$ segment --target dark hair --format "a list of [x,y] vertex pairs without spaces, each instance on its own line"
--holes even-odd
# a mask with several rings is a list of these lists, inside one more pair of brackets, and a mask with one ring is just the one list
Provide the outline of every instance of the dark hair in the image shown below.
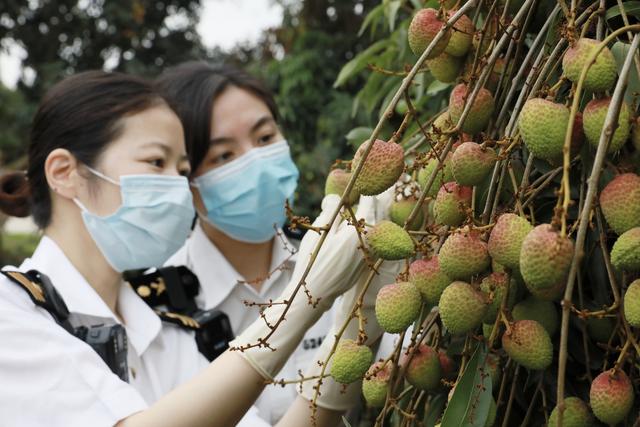
[[120,121],[123,117],[136,113],[163,102],[162,98],[154,89],[151,83],[140,78],[119,73],[111,73],[100,71],[87,71],[67,78],[56,84],[46,93],[38,108],[33,120],[28,151],[28,167],[26,175],[22,173],[7,174],[0,179],[0,207],[5,213],[15,216],[26,216],[31,213],[36,224],[41,228],[48,226],[51,220],[51,199],[44,169],[45,160],[54,149],[61,148],[68,149],[81,163],[92,167],[110,142],[117,138],[121,132]]
[[213,65],[203,62],[188,62],[166,70],[156,81],[157,88],[174,107],[183,125],[186,147],[193,171],[197,170],[209,148],[212,110],[215,100],[224,90],[230,86],[241,88],[255,95],[265,103],[276,121],[280,120],[273,94],[257,79],[244,71],[230,65]]

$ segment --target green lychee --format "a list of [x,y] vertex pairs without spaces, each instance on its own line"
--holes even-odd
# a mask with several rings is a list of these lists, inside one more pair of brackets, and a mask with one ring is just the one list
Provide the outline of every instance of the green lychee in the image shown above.
[[441,370],[442,378],[451,380],[456,378],[457,374],[455,370],[455,363],[453,359],[447,355],[447,354],[444,350],[440,349],[438,352],[438,356],[440,364]]
[[553,302],[542,300],[534,297],[530,297],[514,305],[512,312],[513,320],[534,320],[538,322],[543,326],[550,336],[553,336],[557,330],[559,322],[558,312]]
[[362,385],[362,389],[363,395],[369,407],[383,407],[385,404],[389,386],[390,372],[389,366],[382,363],[384,362],[375,362],[369,369],[365,375]]
[[[430,44],[437,34],[443,28],[444,22],[438,16],[438,11],[432,8],[426,8],[418,11],[413,17],[408,29],[408,42],[412,51],[416,56],[420,56]],[[452,31],[447,31],[444,36],[436,44],[427,58],[433,58],[441,54],[447,46]]]
[[619,175],[609,182],[602,191],[599,198],[601,208],[607,222],[610,226],[617,234],[621,234],[632,228],[640,226],[640,176],[632,173],[627,173]]
[[[389,219],[393,222],[402,227],[403,227],[417,203],[417,199],[413,198],[397,200],[391,204],[389,212]],[[423,209],[419,209],[417,214],[407,229],[415,231],[420,229],[424,221],[424,213]]]
[[445,183],[453,181],[453,177],[450,164],[452,154],[449,152],[443,161],[441,165],[438,165],[438,158],[430,158],[426,163],[419,171],[417,180],[420,187],[424,190],[429,179],[434,170],[438,170],[435,180],[427,192],[427,196],[434,197],[437,195],[439,190]]
[[518,120],[518,124],[521,136],[527,148],[535,156],[551,162],[556,162],[562,158],[562,151],[569,121],[570,111],[566,106],[543,99],[539,98],[534,98],[527,101],[523,107]]
[[444,52],[434,58],[426,61],[427,66],[433,77],[437,80],[444,83],[449,83],[454,82],[461,72],[463,63],[461,59]]
[[624,315],[628,323],[632,326],[637,328],[640,327],[640,279],[637,279],[630,284],[624,296]]
[[[481,88],[464,122],[461,127],[462,131],[472,134],[476,134],[484,130],[488,125],[495,108],[495,103],[492,93],[486,89]],[[470,93],[466,84],[460,83],[451,92],[449,103],[449,113],[453,123],[457,124],[462,115],[466,101]]]
[[486,245],[475,232],[461,231],[452,234],[448,237],[442,246],[439,253],[439,261],[442,271],[449,277],[454,280],[467,280],[472,276],[483,272],[490,266],[490,260]]
[[[341,196],[344,192],[351,177],[351,173],[347,172],[342,169],[333,169],[328,176],[325,185],[325,195],[334,194]],[[349,205],[353,205],[357,203],[359,199],[359,193],[352,188],[347,201]]]
[[[453,26],[450,39],[445,50],[446,53],[455,57],[464,57],[469,51],[472,44],[473,36],[475,32],[475,27],[471,19],[465,15],[461,15]],[[448,18],[454,15],[455,11],[448,12]]]
[[469,284],[461,281],[457,281],[450,284],[442,293],[439,304],[440,314],[443,325],[454,335],[464,334],[473,330],[480,326],[488,308],[487,302],[484,295],[475,289]]
[[523,242],[520,255],[520,270],[528,289],[545,289],[552,288],[566,279],[573,256],[573,242],[567,238],[563,237],[548,224],[540,224],[528,233]]
[[419,291],[423,299],[428,305],[433,306],[438,304],[441,295],[443,291],[452,281],[440,268],[437,254],[436,255],[431,258],[426,260],[422,259],[417,260],[412,263],[409,268],[409,280]]
[[522,320],[514,322],[509,329],[503,334],[502,341],[503,348],[512,359],[527,369],[538,370],[546,369],[551,364],[553,356],[553,346],[549,335],[544,327],[539,323],[533,320]]
[[344,384],[349,384],[361,379],[371,364],[373,355],[369,347],[365,345],[359,345],[356,341],[349,339],[342,339],[338,344],[333,358],[330,372],[331,376],[338,382]]
[[[376,140],[364,163],[359,175],[356,180],[354,187],[357,192],[364,195],[376,195],[381,193],[396,183],[404,169],[404,152],[400,145],[393,142],[387,142],[380,140]],[[358,166],[368,143],[364,142],[357,150],[353,160],[353,169],[355,170]]]
[[414,252],[414,246],[413,241],[407,231],[398,225],[388,220],[383,220],[367,231],[365,239],[368,246],[374,255],[386,260],[398,260],[410,257]]
[[381,288],[378,293],[376,298],[375,309],[376,317],[383,330],[389,333],[398,333],[403,331],[414,322],[420,313],[421,301],[421,295],[417,288],[412,284],[408,282],[398,282],[400,283],[387,285]]
[[[594,63],[590,66],[583,84],[585,89],[594,92],[602,92],[611,89],[617,78],[617,67],[615,59],[611,51],[606,47],[597,54]],[[600,41],[586,38],[581,38],[576,42],[574,46],[568,49],[563,58],[562,63],[564,74],[572,82],[577,83],[584,67],[588,65],[587,62],[590,55],[596,48]]]
[[527,285],[527,290],[535,297],[542,300],[547,301],[559,301],[563,297],[566,287],[566,278],[558,282],[554,285],[550,287],[546,288],[539,288]]
[[465,142],[457,147],[451,158],[451,168],[456,182],[461,185],[468,186],[477,186],[489,175],[494,166],[497,159],[496,153],[493,149],[484,147],[474,142]]
[[627,231],[620,235],[614,244],[611,253],[611,262],[616,269],[632,272],[640,271],[640,227],[636,227]]
[[[562,418],[562,423],[563,427],[592,427],[594,420],[587,404],[577,397],[569,397],[564,399],[565,409]],[[549,419],[548,427],[556,427],[558,423],[559,411],[556,406],[553,410]]]
[[[601,99],[595,99],[589,102],[586,106],[583,113],[583,127],[586,138],[589,144],[595,148],[599,145],[600,136],[604,126],[611,99],[612,98],[605,98]],[[617,151],[622,147],[629,137],[630,133],[630,109],[624,102],[621,107],[617,125],[608,147],[607,153],[613,153]]]
[[448,111],[445,111],[435,118],[435,119],[427,129],[427,135],[434,145],[446,143],[449,137],[446,132],[450,130],[455,126],[452,122]]
[[519,269],[520,265],[520,253],[523,242],[526,236],[533,228],[527,219],[512,213],[505,213],[498,218],[490,234],[488,242],[488,251],[493,260],[502,265],[512,269]]
[[439,356],[437,351],[426,345],[422,344],[414,350],[413,354],[410,353],[404,357],[403,364],[408,363],[406,368],[405,375],[408,382],[414,386],[422,390],[433,391],[439,386],[442,374],[440,360]]
[[598,375],[592,382],[590,392],[590,404],[594,414],[601,421],[607,424],[613,425],[622,421],[632,408],[634,400],[634,393],[632,384],[627,375],[622,371],[617,371],[609,370]]
[[484,323],[493,323],[496,319],[498,313],[507,288],[509,289],[506,307],[507,309],[511,309],[515,303],[517,295],[517,283],[513,280],[508,280],[507,274],[503,273],[492,273],[483,279],[480,285],[480,289],[485,293],[487,301],[489,301],[487,312],[483,320]]
[[458,185],[456,182],[448,182],[443,185],[439,191],[434,204],[434,210],[435,222],[438,224],[453,226],[458,226],[462,224],[467,217],[467,209],[471,207],[472,188]]
[[[474,35],[472,40],[473,52],[477,52],[481,56],[487,53],[487,52],[495,40],[500,26],[499,17],[494,14],[488,23],[485,23]],[[484,31],[484,37],[483,34],[483,29]]]

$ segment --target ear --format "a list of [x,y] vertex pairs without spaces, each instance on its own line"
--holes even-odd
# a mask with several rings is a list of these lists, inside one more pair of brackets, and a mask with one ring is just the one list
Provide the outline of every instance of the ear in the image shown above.
[[44,165],[44,169],[47,181],[51,189],[60,196],[70,199],[77,197],[80,186],[84,185],[84,179],[78,174],[78,162],[74,155],[66,149],[59,148],[54,150],[48,155]]

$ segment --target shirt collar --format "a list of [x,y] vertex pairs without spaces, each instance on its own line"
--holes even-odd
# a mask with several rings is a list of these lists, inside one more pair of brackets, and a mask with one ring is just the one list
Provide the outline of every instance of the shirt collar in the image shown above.
[[[24,261],[20,267],[20,271],[37,270],[48,276],[56,289],[62,297],[70,312],[85,315],[109,319],[118,323],[122,323],[92,287],[73,265],[55,242],[45,235],[41,240],[32,256]],[[160,336],[162,326],[159,317],[137,295],[128,284],[123,283],[120,288],[118,300],[118,308],[123,320],[129,341],[138,355],[142,354],[153,340]]]

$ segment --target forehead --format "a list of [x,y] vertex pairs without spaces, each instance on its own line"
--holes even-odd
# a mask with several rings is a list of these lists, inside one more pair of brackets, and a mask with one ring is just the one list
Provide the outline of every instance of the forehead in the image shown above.
[[262,99],[249,91],[235,86],[229,86],[215,99],[212,110],[212,116],[211,137],[231,136],[232,134],[249,132],[252,126],[260,119],[265,116],[273,117],[267,105]]
[[144,110],[127,116],[122,118],[119,123],[118,136],[114,143],[125,142],[130,147],[134,145],[141,145],[151,141],[162,142],[170,145],[178,152],[184,152],[185,150],[182,125],[178,117],[166,104],[161,103]]

